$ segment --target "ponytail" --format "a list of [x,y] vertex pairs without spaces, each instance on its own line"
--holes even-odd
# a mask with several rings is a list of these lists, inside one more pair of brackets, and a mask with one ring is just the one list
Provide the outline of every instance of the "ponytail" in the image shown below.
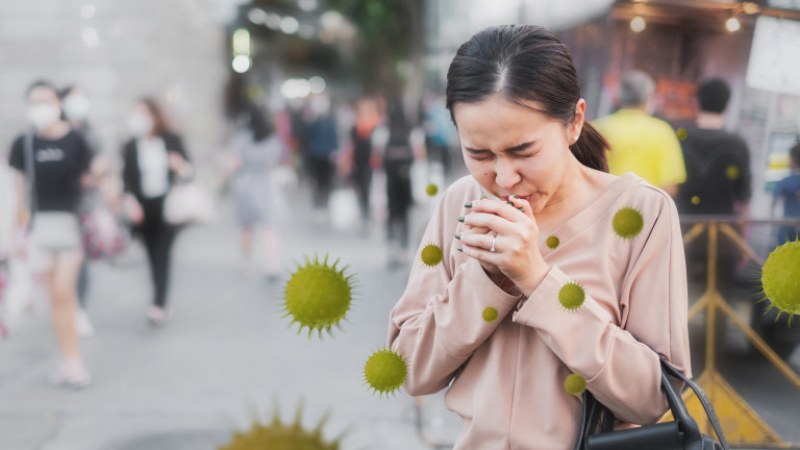
[[585,122],[582,130],[577,142],[570,146],[570,149],[579,162],[588,167],[608,173],[608,166],[606,152],[610,147],[607,141],[589,122]]

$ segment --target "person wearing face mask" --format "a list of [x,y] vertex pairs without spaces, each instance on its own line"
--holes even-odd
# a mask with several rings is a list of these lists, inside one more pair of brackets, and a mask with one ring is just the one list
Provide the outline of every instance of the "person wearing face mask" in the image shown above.
[[172,249],[177,229],[164,220],[164,205],[167,195],[175,182],[192,177],[193,169],[181,137],[170,129],[164,113],[154,98],[147,97],[136,102],[129,117],[128,123],[132,136],[123,148],[123,180],[125,196],[125,206],[145,244],[153,285],[153,302],[147,316],[152,325],[161,325],[167,318],[167,299]]
[[[97,201],[98,193],[101,184],[107,184],[108,170],[108,162],[100,156],[101,150],[99,138],[88,120],[91,108],[91,104],[81,88],[76,85],[70,85],[58,92],[62,102],[63,117],[75,131],[80,132],[92,152],[93,157],[91,171],[95,185],[86,189],[83,196],[83,202]],[[78,331],[81,336],[90,336],[94,334],[94,328],[86,311],[89,283],[88,259],[85,257],[79,273],[77,288],[79,303],[77,322]]]
[[54,328],[63,360],[50,378],[54,384],[78,388],[87,387],[91,382],[91,377],[82,360],[76,326],[77,304],[76,284],[83,257],[83,253],[77,211],[83,185],[87,183],[92,154],[83,137],[67,123],[61,120],[61,104],[56,88],[48,82],[36,81],[27,91],[27,119],[33,129],[21,135],[13,143],[9,163],[16,170],[17,224],[21,237],[27,234],[28,245],[20,247],[20,253],[26,253],[32,269],[41,274],[50,296]]

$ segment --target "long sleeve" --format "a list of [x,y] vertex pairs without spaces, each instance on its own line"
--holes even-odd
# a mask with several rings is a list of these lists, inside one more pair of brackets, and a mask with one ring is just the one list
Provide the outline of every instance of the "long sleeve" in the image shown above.
[[135,187],[138,186],[136,161],[135,160],[135,142],[132,140],[124,144],[122,153],[123,155],[123,163],[122,174],[123,188],[124,192],[138,195],[138,189]]
[[[659,353],[688,375],[690,371],[687,322],[687,292],[685,262],[677,212],[673,203],[661,193],[659,206],[650,206],[656,219],[643,229],[639,238],[646,240],[637,247],[630,241],[624,241],[614,235],[619,248],[636,248],[630,259],[616,299],[596,299],[588,288],[583,304],[575,310],[568,310],[559,303],[559,293],[564,284],[581,280],[573,280],[556,265],[514,316],[515,322],[535,329],[545,343],[570,370],[586,378],[588,389],[621,420],[642,424],[655,422],[668,408],[660,387]],[[603,303],[619,303],[620,316],[614,316]]]
[[[521,297],[509,295],[491,281],[478,262],[453,250],[453,239],[461,206],[465,199],[451,188],[446,194],[429,224],[414,262],[406,290],[392,311],[390,318],[388,345],[404,357],[409,370],[405,386],[410,395],[430,394],[445,388],[458,370],[479,346],[484,343],[517,304]],[[432,267],[423,264],[419,256],[422,248],[430,243],[442,247],[444,257],[442,262]],[[483,314],[486,308],[494,308],[497,312],[497,320],[484,321]]]

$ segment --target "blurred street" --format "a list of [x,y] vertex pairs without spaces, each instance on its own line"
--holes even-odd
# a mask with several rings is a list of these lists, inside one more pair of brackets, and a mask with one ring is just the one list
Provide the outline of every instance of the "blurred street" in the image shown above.
[[212,449],[228,440],[230,430],[243,427],[256,412],[268,418],[277,402],[285,419],[291,420],[297,406],[304,402],[306,427],[313,428],[322,415],[330,411],[330,421],[325,427],[325,436],[334,437],[348,429],[344,449],[423,449],[412,428],[412,401],[404,393],[382,398],[372,394],[363,381],[362,366],[372,352],[385,345],[388,314],[406,282],[406,269],[387,272],[382,230],[374,230],[370,239],[361,239],[350,233],[335,233],[297,220],[282,239],[288,275],[289,261],[300,261],[305,254],[330,254],[341,258],[357,277],[355,304],[343,328],[319,340],[290,329],[279,308],[286,276],[274,284],[258,276],[246,276],[237,271],[238,255],[233,226],[223,212],[220,224],[186,231],[179,239],[176,250],[173,321],[157,330],[146,324],[146,269],[138,247],[127,264],[115,268],[102,263],[91,266],[93,282],[89,307],[97,335],[83,341],[87,361],[96,383],[80,393],[51,387],[45,378],[57,356],[43,301],[39,300],[21,328],[0,346],[0,450]]

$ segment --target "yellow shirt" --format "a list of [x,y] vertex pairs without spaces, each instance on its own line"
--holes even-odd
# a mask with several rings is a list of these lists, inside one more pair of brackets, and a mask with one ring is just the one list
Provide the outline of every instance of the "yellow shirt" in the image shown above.
[[595,126],[612,146],[607,155],[610,173],[618,175],[633,172],[655,186],[661,188],[682,183],[687,178],[680,144],[671,126],[662,120],[652,117],[641,111],[633,109],[622,109],[617,112],[596,121]]

